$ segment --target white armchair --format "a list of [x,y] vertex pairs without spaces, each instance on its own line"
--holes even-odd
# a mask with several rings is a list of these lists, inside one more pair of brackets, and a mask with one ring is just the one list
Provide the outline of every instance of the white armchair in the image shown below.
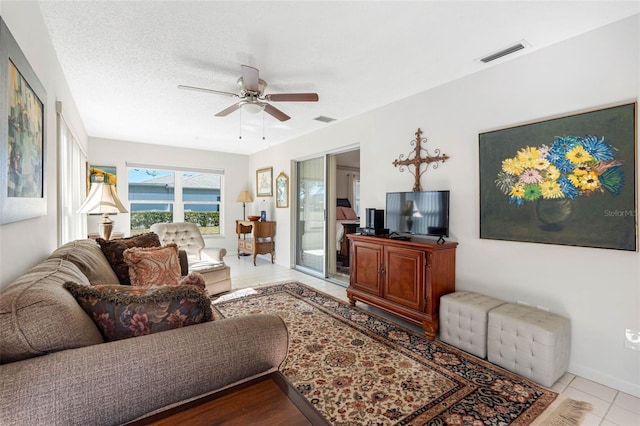
[[174,223],[156,223],[151,226],[150,231],[156,233],[159,237],[160,242],[164,245],[171,243],[175,243],[179,249],[184,251],[187,255],[189,272],[197,272],[203,275],[209,294],[212,295],[231,290],[230,267],[224,263],[223,257],[226,255],[226,248],[207,249],[206,255],[203,251],[206,245],[197,225],[192,223],[182,222],[176,222]]

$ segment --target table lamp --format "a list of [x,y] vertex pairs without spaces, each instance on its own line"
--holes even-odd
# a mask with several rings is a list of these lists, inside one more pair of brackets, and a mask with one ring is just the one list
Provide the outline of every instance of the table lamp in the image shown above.
[[236,201],[238,202],[242,202],[243,204],[243,220],[246,220],[246,203],[249,202],[249,203],[254,201],[253,200],[249,191],[241,191]]
[[116,189],[113,184],[109,184],[101,182],[94,182],[91,187],[90,192],[85,201],[80,207],[77,212],[87,214],[102,214],[102,220],[99,224],[99,233],[101,237],[106,240],[110,239],[113,228],[113,221],[109,219],[108,215],[116,213],[126,213],[128,212],[119,199]]

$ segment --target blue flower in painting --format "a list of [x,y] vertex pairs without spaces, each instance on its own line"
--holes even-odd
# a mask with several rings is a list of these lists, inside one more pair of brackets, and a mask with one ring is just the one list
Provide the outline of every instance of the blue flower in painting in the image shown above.
[[574,165],[571,161],[564,157],[564,154],[562,157],[550,156],[552,155],[549,156],[554,159],[550,160],[549,160],[555,167],[563,173],[571,173],[574,169]]
[[524,205],[525,203],[525,199],[522,197],[509,196],[508,199],[509,202],[519,207]]
[[613,160],[614,158],[611,145],[608,144],[603,137],[599,139],[595,136],[587,136],[583,139],[582,144],[585,150],[594,158],[599,161]]
[[547,156],[547,160],[551,162],[555,167],[563,173],[571,173],[575,167],[568,158],[567,160],[567,152],[580,144],[580,138],[573,136],[556,136]]
[[567,152],[575,147],[580,144],[581,140],[578,136],[557,136],[554,138],[554,142],[550,150],[551,152],[556,151],[564,157]]
[[566,198],[573,199],[579,195],[579,191],[577,187],[564,175],[559,177],[557,181],[563,194],[564,194]]

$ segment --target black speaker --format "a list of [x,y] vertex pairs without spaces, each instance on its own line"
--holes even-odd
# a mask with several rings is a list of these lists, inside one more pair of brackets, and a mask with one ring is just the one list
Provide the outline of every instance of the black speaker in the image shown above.
[[374,229],[384,229],[384,210],[380,209],[368,208],[366,210],[366,227]]

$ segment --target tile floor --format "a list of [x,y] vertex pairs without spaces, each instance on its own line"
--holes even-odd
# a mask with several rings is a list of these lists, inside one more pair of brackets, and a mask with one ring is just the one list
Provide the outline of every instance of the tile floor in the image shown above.
[[[640,398],[635,397],[567,372],[553,386],[554,390],[570,398],[591,403],[593,408],[581,424],[587,426],[640,426]],[[272,265],[268,257],[258,256],[255,267],[251,256],[237,258],[234,254],[230,254],[225,257],[225,261],[231,268],[232,288],[237,289],[259,286],[287,280],[297,280],[343,300],[347,300],[345,287],[290,269],[277,265]],[[374,308],[370,308],[380,315],[385,315]],[[365,304],[357,304],[361,307],[368,308]],[[395,321],[399,320],[390,316],[386,316]]]

